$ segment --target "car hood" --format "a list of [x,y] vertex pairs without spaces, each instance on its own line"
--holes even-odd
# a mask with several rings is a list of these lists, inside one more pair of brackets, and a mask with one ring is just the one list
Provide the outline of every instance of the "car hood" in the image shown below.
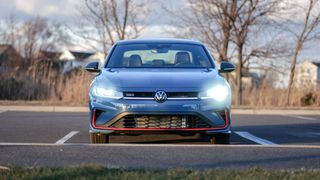
[[97,79],[100,85],[108,86],[112,86],[118,89],[135,89],[139,88],[163,90],[167,89],[194,88],[194,89],[205,88],[211,84],[217,81],[221,81],[223,79],[218,74],[215,69],[164,69],[149,69],[117,69],[103,70],[101,74]]

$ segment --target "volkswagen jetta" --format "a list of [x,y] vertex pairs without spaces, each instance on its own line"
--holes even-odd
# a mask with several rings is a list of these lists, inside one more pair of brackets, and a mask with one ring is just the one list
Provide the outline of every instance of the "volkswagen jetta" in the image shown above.
[[231,63],[223,62],[218,70],[209,52],[201,42],[188,40],[172,39],[151,39],[147,40],[125,40],[117,42],[110,50],[101,69],[98,62],[91,62],[86,66],[86,70],[98,73],[90,85],[90,110],[91,114],[90,125],[90,137],[92,143],[109,143],[109,135],[138,135],[148,133],[153,133],[157,134],[168,133],[184,135],[193,135],[197,134],[209,136],[211,143],[229,144],[230,122],[231,91],[228,83],[221,73],[234,71],[235,67]]

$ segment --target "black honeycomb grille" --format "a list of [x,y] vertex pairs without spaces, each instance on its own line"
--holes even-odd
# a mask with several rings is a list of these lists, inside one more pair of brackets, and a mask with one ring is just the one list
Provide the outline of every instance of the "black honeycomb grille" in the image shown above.
[[120,128],[209,128],[213,126],[209,124],[208,123],[197,116],[193,115],[126,115],[111,125],[111,127]]

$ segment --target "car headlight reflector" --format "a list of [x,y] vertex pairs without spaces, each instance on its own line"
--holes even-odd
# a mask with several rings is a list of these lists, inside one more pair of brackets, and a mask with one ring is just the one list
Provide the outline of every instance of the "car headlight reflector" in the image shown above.
[[123,97],[123,93],[121,92],[116,91],[112,89],[108,89],[101,87],[95,87],[95,95],[98,96],[102,97],[115,99],[119,99]]
[[205,99],[209,99],[211,98],[215,100],[220,102],[225,100],[228,96],[229,94],[229,90],[228,86],[224,85],[217,85],[203,93],[200,94],[200,98]]

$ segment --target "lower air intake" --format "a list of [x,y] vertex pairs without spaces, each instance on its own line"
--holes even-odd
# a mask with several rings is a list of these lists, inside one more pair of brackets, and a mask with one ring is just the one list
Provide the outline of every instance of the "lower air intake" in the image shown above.
[[121,128],[209,128],[213,126],[209,124],[208,123],[197,116],[193,115],[126,115],[110,126],[110,127]]

